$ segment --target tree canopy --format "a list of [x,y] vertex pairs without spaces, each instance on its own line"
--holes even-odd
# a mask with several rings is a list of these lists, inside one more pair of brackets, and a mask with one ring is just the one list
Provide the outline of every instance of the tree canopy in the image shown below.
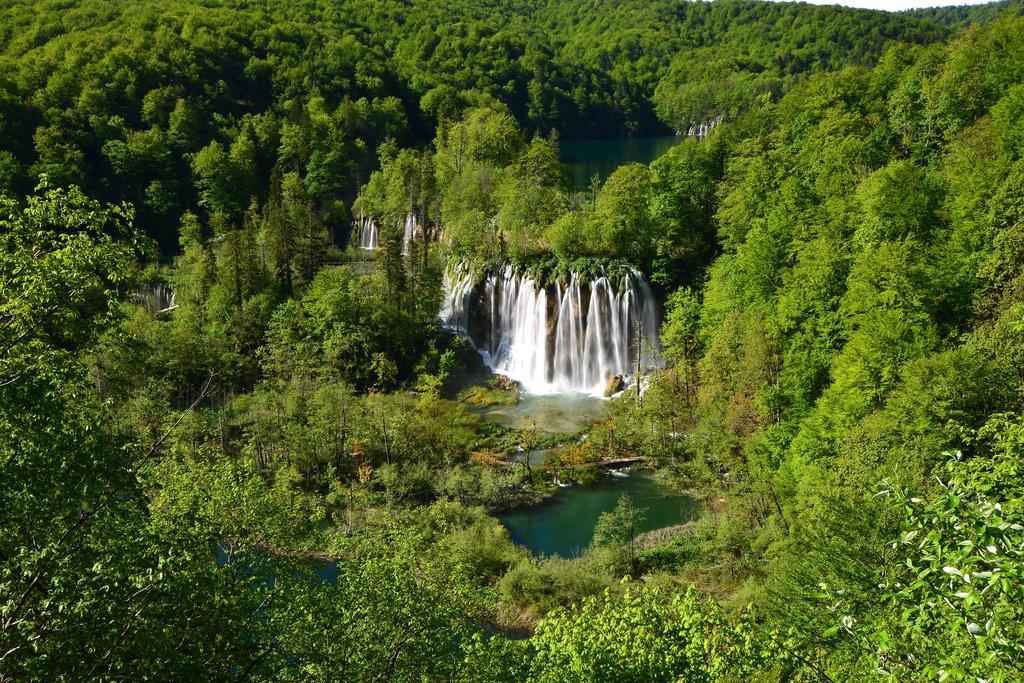
[[[0,600],[0,680],[247,680],[660,681],[1019,680],[1024,674],[1024,414],[1024,22],[1018,6],[899,14],[747,1],[331,2],[0,0]],[[666,365],[649,371],[582,433],[564,434],[497,424],[484,410],[518,401],[515,386],[482,375],[480,354],[439,322],[446,270],[512,264],[561,287],[567,273],[636,266],[648,276],[665,308],[660,334]],[[583,483],[602,477],[597,465],[642,457],[662,485],[700,497],[697,520],[640,535],[641,510],[627,497],[598,519],[590,544],[575,558],[531,556],[494,515],[545,498],[568,475]],[[583,191],[570,187],[558,152],[561,136],[655,132],[721,118],[706,140],[686,139],[649,164],[629,163]],[[377,220],[381,243],[371,254],[345,249],[353,217]],[[402,225],[421,231],[405,243]]]

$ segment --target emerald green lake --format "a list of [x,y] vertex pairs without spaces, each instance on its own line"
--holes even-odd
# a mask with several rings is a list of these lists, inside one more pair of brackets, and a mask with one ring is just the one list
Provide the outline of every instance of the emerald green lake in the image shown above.
[[663,489],[646,472],[634,472],[625,477],[614,477],[609,480],[586,486],[577,486],[561,489],[551,498],[537,505],[513,510],[501,515],[501,520],[508,530],[513,541],[527,548],[536,555],[557,555],[568,558],[579,556],[590,543],[595,525],[600,515],[614,509],[621,495],[627,494],[637,508],[643,512],[644,518],[639,530],[643,532],[678,524],[694,519],[699,511],[699,503],[688,496]]
[[637,162],[647,164],[659,157],[680,141],[682,136],[662,136],[658,137],[626,137],[602,139],[572,140],[564,140],[559,143],[560,153],[574,188],[579,190],[589,187],[592,178],[596,176],[602,182],[617,168],[625,163]]

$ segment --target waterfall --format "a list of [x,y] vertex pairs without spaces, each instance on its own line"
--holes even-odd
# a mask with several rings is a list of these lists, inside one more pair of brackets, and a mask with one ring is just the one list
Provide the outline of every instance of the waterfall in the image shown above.
[[150,314],[156,314],[166,312],[176,308],[174,293],[168,285],[161,283],[153,283],[139,288],[136,294],[139,302]]
[[402,248],[402,255],[408,255],[409,251],[409,246],[412,241],[416,239],[417,232],[419,228],[417,219],[414,214],[410,212],[406,216],[403,227]]
[[615,279],[603,271],[590,280],[574,272],[567,281],[543,286],[528,274],[516,272],[510,264],[490,273],[478,284],[469,269],[460,264],[444,274],[445,299],[440,316],[445,326],[469,337],[493,371],[520,381],[529,391],[602,393],[608,379],[616,375],[632,375],[635,371],[639,339],[642,366],[649,368],[661,363],[657,341],[658,307],[648,284],[640,273],[631,269]]
[[723,120],[723,116],[718,116],[713,119],[690,125],[688,129],[677,129],[677,135],[684,135],[688,137],[694,137],[701,141],[707,138],[717,126],[721,124]]
[[[361,216],[355,227],[355,243],[358,249],[373,250],[380,246],[380,230],[377,221],[367,216]],[[401,225],[402,229],[402,255],[408,255],[410,242],[417,239],[420,227],[415,215],[409,212]]]
[[377,248],[379,244],[379,228],[377,222],[366,216],[361,216],[357,225],[356,242],[357,249],[372,250]]
[[469,322],[469,313],[473,296],[474,281],[471,272],[461,264],[454,268],[445,270],[442,285],[445,294],[439,316],[444,327],[468,336]]

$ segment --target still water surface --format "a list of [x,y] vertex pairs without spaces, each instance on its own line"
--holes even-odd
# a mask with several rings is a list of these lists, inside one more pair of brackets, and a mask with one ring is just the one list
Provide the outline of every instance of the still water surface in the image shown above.
[[663,136],[659,137],[626,137],[602,139],[564,140],[559,143],[560,152],[567,169],[572,186],[578,190],[586,189],[595,175],[602,182],[620,165],[633,162],[648,164],[666,152],[681,140],[682,136]]
[[636,508],[643,512],[644,519],[638,530],[640,533],[685,522],[695,518],[699,511],[699,504],[691,497],[663,489],[646,472],[634,471],[627,477],[614,477],[609,480],[585,486],[577,486],[561,489],[551,498],[537,505],[513,510],[502,515],[501,520],[509,531],[512,540],[538,555],[557,555],[568,558],[578,556],[590,543],[595,525],[601,513],[613,510],[622,494],[628,495]]

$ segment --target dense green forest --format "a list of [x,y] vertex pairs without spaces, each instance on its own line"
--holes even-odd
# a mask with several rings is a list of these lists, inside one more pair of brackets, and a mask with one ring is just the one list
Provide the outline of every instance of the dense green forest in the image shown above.
[[733,0],[711,3],[667,1],[570,3],[456,0],[441,2],[157,2],[3,0],[0,44],[0,189],[23,197],[45,173],[55,184],[76,184],[98,199],[131,202],[143,227],[169,255],[177,250],[176,229],[185,211],[220,217],[237,226],[254,196],[260,208],[283,196],[285,174],[295,173],[313,220],[343,246],[347,236],[348,206],[378,160],[376,150],[384,139],[419,146],[432,139],[437,123],[470,106],[502,103],[529,133],[581,136],[654,133],[739,114],[763,96],[776,96],[804,74],[854,64],[872,64],[889,41],[928,43],[949,36],[949,30],[932,22],[893,14]]
[[[895,14],[788,3],[564,0],[427,2],[0,0],[0,680],[793,681],[901,680],[1012,681],[1024,679],[1024,24],[1019,4]],[[647,371],[639,390],[610,399],[586,433],[558,434],[495,424],[474,407],[511,400],[507,389],[489,381],[477,350],[439,322],[446,281],[456,266],[482,272],[508,263],[545,281],[562,282],[569,274],[639,269],[665,306],[660,336],[666,366]],[[685,525],[637,536],[637,511],[627,498],[601,517],[579,557],[538,557],[513,542],[496,514],[552,496],[556,482],[600,480],[602,458],[646,457],[660,483],[700,498],[701,516]],[[651,164],[627,164],[582,192],[569,187],[557,144],[561,137],[659,133],[721,119],[707,139],[686,138]],[[353,220],[363,215],[382,225],[381,244],[370,255],[350,247]],[[424,234],[403,245],[401,222],[411,213]],[[530,452],[555,447],[552,459],[532,467]]]
[[970,5],[960,5],[924,8],[905,11],[909,15],[920,18],[926,18],[941,24],[959,28],[974,24],[984,24],[993,20],[1006,10],[1015,6],[1015,0],[1000,0],[1002,1]]

